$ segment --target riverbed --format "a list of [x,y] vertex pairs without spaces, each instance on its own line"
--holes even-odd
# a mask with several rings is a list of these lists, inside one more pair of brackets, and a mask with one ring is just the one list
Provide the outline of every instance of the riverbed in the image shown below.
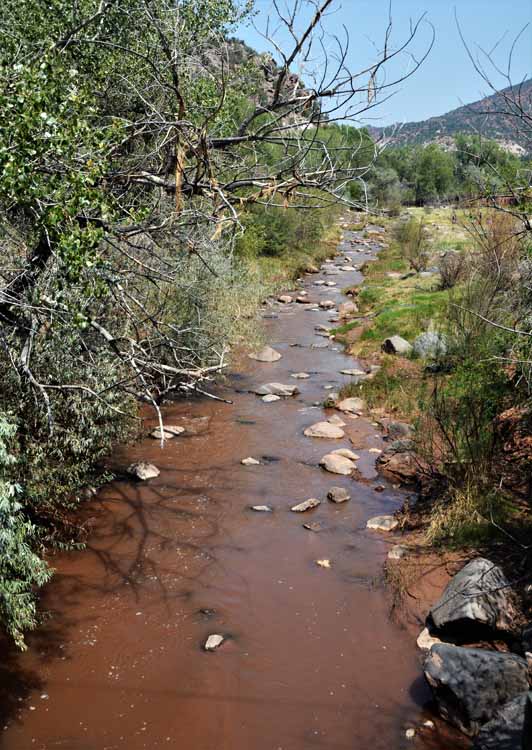
[[[368,518],[397,510],[409,494],[384,482],[375,471],[375,459],[384,444],[378,425],[366,417],[346,416],[346,437],[338,440],[305,438],[303,429],[335,413],[320,406],[326,397],[352,378],[339,371],[358,367],[333,340],[316,332],[317,325],[333,326],[334,311],[310,309],[321,300],[346,301],[341,290],[361,282],[360,270],[339,270],[347,264],[358,267],[374,258],[378,245],[354,243],[360,236],[346,231],[334,262],[324,264],[319,274],[308,274],[301,285],[312,304],[270,304],[264,307],[264,339],[283,356],[278,362],[265,364],[242,357],[215,393],[232,404],[206,399],[186,399],[164,406],[164,421],[173,425],[195,417],[209,417],[208,428],[161,443],[146,435],[156,423],[152,414],[145,419],[146,438],[116,450],[109,463],[119,470],[138,460],[151,461],[161,470],[160,476],[145,483],[117,480],[104,487],[83,511],[83,522],[90,531],[87,550],[58,556],[53,562],[57,572],[42,601],[51,616],[29,640],[28,653],[4,655],[1,670],[2,718],[1,750],[95,750],[177,748],[184,750],[393,750],[409,747],[452,749],[439,728],[425,729],[422,722],[434,719],[426,707],[430,696],[420,677],[420,657],[413,638],[390,617],[390,600],[383,581],[383,564],[394,539],[365,529]],[[359,454],[357,478],[332,475],[318,466],[322,455],[343,446]],[[298,386],[299,395],[265,404],[252,390],[271,381]],[[347,488],[352,499],[339,505],[325,499],[332,486]],[[312,497],[322,499],[320,506],[303,514],[291,513],[290,506]],[[224,635],[223,645],[210,654],[202,646],[212,633]],[[252,505],[269,505],[273,513],[254,512]],[[244,457],[256,457],[259,465],[242,466]],[[303,527],[310,522],[320,525],[318,532]],[[405,735],[409,728],[417,729],[414,741]],[[315,285],[315,281],[334,281],[336,286]],[[303,372],[311,377],[299,380],[291,375]],[[331,567],[321,567],[316,560],[328,560]]]

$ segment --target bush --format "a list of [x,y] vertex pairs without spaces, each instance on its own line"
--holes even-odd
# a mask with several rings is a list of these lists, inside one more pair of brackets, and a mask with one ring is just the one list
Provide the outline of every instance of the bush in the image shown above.
[[411,268],[417,272],[423,271],[427,268],[429,257],[427,250],[428,235],[424,220],[412,217],[407,222],[399,222],[395,229],[395,237],[401,247],[402,253],[407,260]]
[[466,272],[466,258],[464,254],[459,252],[447,252],[441,259],[439,264],[440,280],[440,289],[444,290],[454,288],[463,278]]
[[21,502],[21,487],[12,481],[12,475],[17,461],[11,452],[16,430],[15,426],[6,419],[5,415],[0,415],[0,619],[2,626],[19,648],[25,649],[24,632],[35,628],[37,624],[36,603],[34,589],[44,584],[50,578],[51,570],[37,552],[42,552],[38,530],[28,518]]

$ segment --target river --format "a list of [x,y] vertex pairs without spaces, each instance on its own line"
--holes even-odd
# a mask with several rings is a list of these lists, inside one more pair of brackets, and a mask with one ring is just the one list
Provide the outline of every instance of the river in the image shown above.
[[[150,437],[116,450],[110,464],[122,468],[136,460],[150,460],[162,470],[159,477],[143,484],[114,480],[83,511],[84,523],[92,529],[86,551],[60,555],[53,561],[58,572],[43,597],[51,618],[31,637],[27,654],[4,653],[0,669],[3,731],[0,736],[1,750],[96,750],[173,748],[192,750],[394,750],[405,747],[450,748],[437,729],[419,732],[413,742],[404,733],[431,717],[424,708],[430,696],[420,677],[420,656],[412,636],[390,619],[390,602],[381,575],[391,538],[365,530],[367,518],[400,507],[406,494],[385,483],[385,491],[376,492],[375,449],[383,446],[380,430],[368,418],[346,419],[348,435],[343,441],[304,438],[303,428],[332,414],[315,405],[350,378],[339,371],[357,366],[333,341],[316,335],[315,326],[329,323],[330,311],[309,311],[307,304],[265,307],[265,339],[284,356],[273,365],[243,359],[216,390],[219,396],[234,401],[231,405],[207,399],[184,400],[165,406],[165,422],[174,425],[189,417],[210,417],[208,430],[161,444]],[[307,275],[303,284],[312,300],[342,301],[341,289],[361,281],[360,271],[341,271],[329,262],[318,275]],[[346,446],[360,454],[360,478],[331,475],[317,466],[323,453]],[[300,395],[267,404],[250,391],[270,380],[299,386]],[[356,266],[374,256],[377,247],[351,244],[356,235],[347,231],[339,250]],[[336,505],[324,499],[331,486],[347,487],[352,500]],[[322,498],[321,506],[304,514],[291,513],[290,506],[311,497]],[[202,646],[212,632],[227,638],[215,652],[207,653]],[[253,512],[250,505],[270,504],[274,513]],[[243,466],[240,461],[249,455],[262,461],[259,466]],[[322,525],[318,533],[302,527],[311,520]],[[314,285],[318,279],[338,282],[336,288]],[[309,379],[293,380],[291,373],[309,372]],[[331,568],[317,566],[317,559],[330,559]],[[145,428],[156,423],[150,414]]]

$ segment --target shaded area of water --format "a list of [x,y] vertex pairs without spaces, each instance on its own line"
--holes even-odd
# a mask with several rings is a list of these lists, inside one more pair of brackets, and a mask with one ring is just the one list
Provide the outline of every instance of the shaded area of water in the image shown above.
[[[323,417],[324,386],[348,381],[339,371],[356,365],[332,343],[315,335],[314,326],[327,322],[331,314],[297,305],[274,309],[278,317],[265,322],[268,341],[284,356],[277,364],[244,363],[218,391],[234,405],[205,400],[178,402],[164,410],[168,425],[190,416],[209,416],[208,432],[167,442],[163,450],[153,438],[116,451],[111,464],[121,468],[138,459],[153,461],[162,474],[145,485],[116,480],[84,512],[92,530],[88,550],[56,559],[57,574],[43,601],[53,616],[31,639],[27,655],[4,655],[0,669],[3,731],[0,736],[1,750],[53,749],[90,750],[177,748],[186,750],[386,750],[411,746],[404,729],[420,723],[428,693],[419,677],[419,657],[411,637],[389,620],[389,604],[380,578],[389,540],[365,530],[368,517],[398,508],[405,496],[391,488],[375,493],[374,454],[368,450],[382,444],[377,428],[366,419],[348,420],[351,442],[304,438],[302,429]],[[361,456],[362,481],[327,474],[317,466],[322,454],[339,447],[353,447]],[[315,275],[305,283],[311,298],[340,300],[342,288],[361,281],[357,271],[319,277],[338,281],[335,288],[314,286]],[[326,501],[305,516],[289,512],[292,505],[313,496],[324,499],[330,486],[348,487],[352,500],[339,506]],[[267,404],[248,391],[270,380],[299,386],[298,397]],[[201,647],[210,633],[223,633],[228,639],[217,652],[207,654]],[[349,244],[349,234],[341,248],[356,265],[368,258],[365,248]],[[432,731],[419,746],[435,749],[459,747]],[[261,466],[243,467],[239,461],[249,455],[263,460]],[[324,530],[314,534],[301,524],[319,520]],[[252,512],[249,505],[272,505],[272,514]],[[308,380],[293,380],[289,374],[302,371],[312,374]],[[316,559],[331,559],[331,569],[319,568]]]

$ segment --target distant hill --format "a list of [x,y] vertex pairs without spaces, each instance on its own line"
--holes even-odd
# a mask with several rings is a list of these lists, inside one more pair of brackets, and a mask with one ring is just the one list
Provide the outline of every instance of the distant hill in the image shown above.
[[517,87],[505,89],[503,93],[514,98],[519,93],[521,103],[531,119],[528,124],[528,134],[518,131],[515,119],[500,113],[504,97],[499,93],[453,110],[446,114],[418,122],[411,122],[384,128],[369,127],[369,131],[375,139],[384,139],[390,143],[399,145],[414,144],[439,143],[443,146],[451,146],[453,137],[460,133],[480,133],[485,137],[498,141],[502,146],[519,155],[532,152],[532,78]]

